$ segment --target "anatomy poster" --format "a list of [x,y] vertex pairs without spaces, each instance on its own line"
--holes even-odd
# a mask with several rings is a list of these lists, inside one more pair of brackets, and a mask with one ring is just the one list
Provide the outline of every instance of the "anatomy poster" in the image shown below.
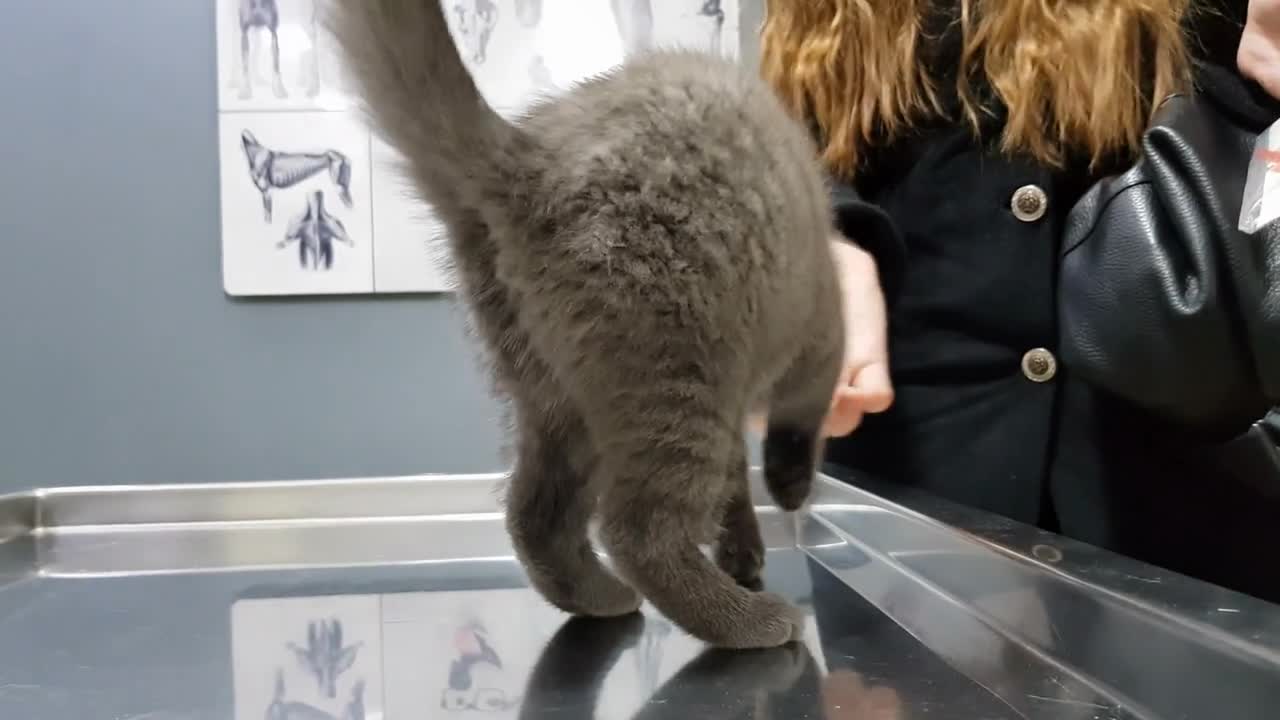
[[219,106],[222,111],[307,110],[343,110],[351,107],[352,103],[334,45],[322,28],[326,0],[217,0],[217,55],[219,82]]
[[[334,44],[325,29],[326,0],[216,0],[221,207],[224,289],[232,296],[445,292],[453,289],[443,227],[400,174],[397,155],[363,124]],[[498,111],[512,117],[538,98],[562,92],[580,79],[609,70],[634,53],[651,48],[686,47],[736,57],[738,50],[738,0],[443,0],[455,41],[480,90]]]
[[374,292],[369,133],[347,113],[306,113],[306,123],[298,123],[298,113],[274,112],[270,113],[223,113],[219,121],[224,285],[228,294],[239,296],[287,294],[304,295]]

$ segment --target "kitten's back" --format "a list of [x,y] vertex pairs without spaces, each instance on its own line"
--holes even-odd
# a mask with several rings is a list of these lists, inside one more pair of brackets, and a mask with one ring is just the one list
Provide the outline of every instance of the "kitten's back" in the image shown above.
[[690,286],[672,285],[668,293],[725,297],[725,323],[747,302],[761,309],[753,319],[761,326],[811,314],[816,295],[805,290],[830,272],[827,242],[831,221],[815,145],[763,82],[732,62],[693,52],[659,51],[636,57],[615,71],[581,83],[562,96],[538,105],[517,124],[542,147],[535,186],[525,190],[540,211],[528,224],[562,229],[583,226],[584,219],[597,227],[592,232],[561,232],[547,238],[519,231],[510,243],[533,243],[528,256],[506,267],[512,279],[550,253],[602,258],[602,271],[636,273],[674,282],[683,274]]
[[818,189],[817,197],[823,196],[815,145],[762,80],[730,60],[690,51],[673,50],[648,52],[607,73],[583,81],[563,95],[537,104],[519,124],[551,154],[549,161],[570,172],[600,171],[597,161],[608,156],[618,161],[609,165],[623,172],[650,170],[659,178],[672,160],[685,166],[687,172],[719,172],[723,182],[744,183],[759,175],[786,171],[789,187],[800,193]]

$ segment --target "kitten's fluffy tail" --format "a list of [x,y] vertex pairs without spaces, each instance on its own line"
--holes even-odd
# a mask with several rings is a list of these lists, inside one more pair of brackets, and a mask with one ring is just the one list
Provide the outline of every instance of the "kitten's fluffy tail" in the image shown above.
[[445,211],[456,203],[470,204],[467,200],[486,189],[500,187],[512,180],[508,176],[521,133],[492,109],[480,93],[453,40],[439,0],[334,0],[328,23],[377,132],[408,160],[408,168],[425,200]]

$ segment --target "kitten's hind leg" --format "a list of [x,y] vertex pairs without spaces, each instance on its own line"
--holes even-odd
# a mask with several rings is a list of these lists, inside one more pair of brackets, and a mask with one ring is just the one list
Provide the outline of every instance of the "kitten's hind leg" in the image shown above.
[[[583,416],[599,458],[601,538],[617,572],[668,618],[697,639],[726,648],[774,647],[800,638],[806,620],[803,612],[777,595],[747,591],[703,553],[699,545],[715,541],[722,523],[730,459],[744,440],[745,409],[757,378],[748,330],[740,321],[742,300],[734,282],[676,270],[663,258],[669,233],[635,231],[636,242],[626,236],[628,223],[587,221],[582,227],[561,227],[556,242],[510,244],[510,275],[524,283],[519,314],[534,349],[547,363]],[[692,234],[691,241],[675,250],[677,257],[697,258],[702,246]]]
[[635,612],[643,601],[638,594],[606,569],[592,549],[588,536],[588,524],[595,506],[595,496],[589,480],[594,460],[586,446],[588,441],[580,420],[572,419],[557,427],[531,410],[518,411],[518,456],[507,493],[507,526],[517,554],[534,588],[549,602],[567,613],[580,616],[611,617]]
[[760,575],[764,562],[765,550],[754,506],[751,500],[746,453],[742,443],[734,444],[727,477],[730,494],[723,511],[720,533],[716,547],[716,564],[735,579],[741,586],[753,590],[760,590],[763,586]]
[[696,400],[683,400],[684,407],[672,407],[673,397],[659,386],[651,396],[635,398],[636,404],[615,402],[608,417],[610,428],[600,447],[608,486],[602,498],[602,538],[618,570],[660,611],[688,633],[712,645],[734,648],[774,647],[800,638],[804,625],[804,613],[780,597],[767,593],[754,593],[742,587],[701,552],[698,545],[719,526],[732,444],[743,442],[737,427],[724,423],[715,407],[698,408]]

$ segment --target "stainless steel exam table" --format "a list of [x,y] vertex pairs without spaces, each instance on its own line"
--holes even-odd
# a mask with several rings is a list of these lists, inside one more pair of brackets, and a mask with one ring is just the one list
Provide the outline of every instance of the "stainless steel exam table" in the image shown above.
[[806,607],[812,618],[804,645],[754,652],[709,651],[653,613],[611,621],[567,620],[527,590],[503,531],[494,476],[432,477],[192,486],[69,488],[0,498],[0,720],[333,720],[433,718],[774,718],[997,720],[1014,718],[1280,720],[1280,608],[1009,522],[926,498],[879,495],[823,477],[807,514],[781,515],[758,494],[768,552],[765,585]]

